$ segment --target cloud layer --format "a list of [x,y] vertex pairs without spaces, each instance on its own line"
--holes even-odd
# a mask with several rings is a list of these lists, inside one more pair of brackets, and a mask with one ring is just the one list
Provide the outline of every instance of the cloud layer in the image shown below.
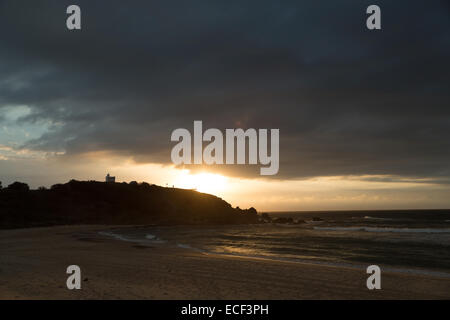
[[[170,163],[170,134],[174,129],[184,127],[192,130],[193,120],[203,120],[204,127],[227,128],[280,128],[280,178],[287,179],[320,176],[363,175],[384,175],[415,178],[432,178],[447,184],[450,176],[450,25],[450,8],[447,1],[377,1],[382,10],[382,31],[371,32],[365,28],[367,1],[296,1],[279,3],[275,1],[168,1],[160,2],[138,1],[40,1],[2,0],[0,6],[0,124],[5,128],[11,125],[34,129],[29,139],[13,147],[42,152],[65,152],[66,158],[93,151],[105,151],[134,158],[136,162]],[[82,8],[82,31],[71,32],[65,28],[66,6],[77,3]],[[226,167],[215,168],[231,175],[257,177],[259,167]],[[30,111],[11,120],[6,111],[17,106]],[[36,125],[42,125],[42,130],[36,130]]]

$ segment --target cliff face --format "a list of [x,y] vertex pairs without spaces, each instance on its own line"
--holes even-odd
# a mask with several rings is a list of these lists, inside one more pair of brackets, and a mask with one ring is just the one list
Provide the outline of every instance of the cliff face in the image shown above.
[[68,183],[55,185],[49,190],[29,190],[25,188],[8,188],[0,190],[0,228],[14,228],[70,224],[160,224],[164,225],[181,224],[225,224],[254,223],[258,222],[257,213],[255,209],[242,210],[238,208],[232,208],[230,204],[215,196],[190,190],[171,188],[165,188],[145,183],[138,184],[90,182],[81,182],[72,180]]

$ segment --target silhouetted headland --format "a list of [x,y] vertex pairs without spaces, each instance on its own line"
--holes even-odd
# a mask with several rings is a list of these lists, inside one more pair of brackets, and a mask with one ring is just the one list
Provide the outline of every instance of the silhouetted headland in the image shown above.
[[82,224],[109,224],[114,225],[147,224],[169,225],[182,224],[241,224],[258,222],[257,211],[253,208],[243,210],[238,207],[234,208],[227,202],[216,196],[195,191],[175,188],[166,188],[146,183],[108,183],[92,181],[78,181],[72,180],[68,183],[53,185],[50,189],[40,188],[36,190],[30,190],[27,184],[16,182],[0,190],[0,229],[59,225]]

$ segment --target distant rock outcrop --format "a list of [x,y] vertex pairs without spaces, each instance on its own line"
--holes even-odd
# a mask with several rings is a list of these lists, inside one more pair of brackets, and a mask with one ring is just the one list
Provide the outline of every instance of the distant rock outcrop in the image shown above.
[[174,188],[166,188],[146,183],[136,184],[119,183],[85,182],[72,180],[65,184],[57,184],[48,189],[29,190],[25,184],[17,183],[0,190],[0,228],[13,228],[73,224],[158,224],[162,225],[185,224],[233,224],[258,223],[257,211],[253,208],[247,209],[233,208],[229,203],[215,196],[194,191]]

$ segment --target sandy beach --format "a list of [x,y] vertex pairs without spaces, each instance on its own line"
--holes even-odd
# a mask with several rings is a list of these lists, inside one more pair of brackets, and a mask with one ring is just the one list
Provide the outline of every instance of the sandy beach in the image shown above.
[[[107,230],[109,226],[63,226],[57,227],[9,230],[0,230],[0,299],[450,299],[450,280],[432,276],[382,272],[382,290],[368,290],[366,286],[367,275],[364,270],[349,268],[251,258],[246,258],[207,254],[187,249],[157,245],[151,246],[117,240],[99,235],[98,231]],[[82,290],[68,290],[66,286],[66,267],[75,264],[82,268]]]

